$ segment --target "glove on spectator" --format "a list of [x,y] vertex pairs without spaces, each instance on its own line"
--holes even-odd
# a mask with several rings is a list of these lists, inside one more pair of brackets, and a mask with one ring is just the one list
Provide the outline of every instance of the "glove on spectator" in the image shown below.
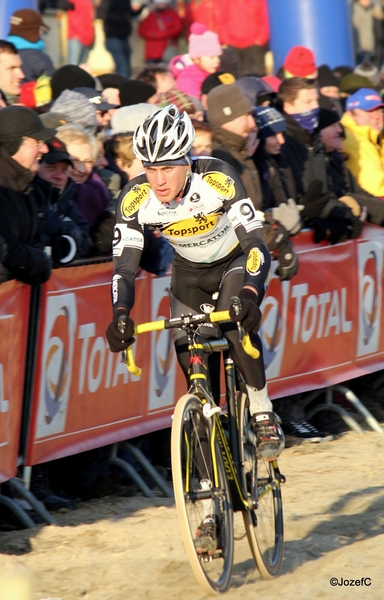
[[359,217],[353,217],[350,221],[348,225],[349,231],[349,237],[350,239],[354,239],[360,236],[362,230],[364,225],[364,221]]
[[42,257],[40,263],[40,267],[37,273],[30,275],[23,279],[24,283],[28,283],[31,285],[40,285],[46,282],[49,278],[51,273],[52,267],[52,258],[43,252],[42,253]]
[[363,227],[364,223],[359,217],[354,216],[351,209],[347,206],[341,203],[340,205],[333,207],[328,216],[327,221],[330,231],[328,238],[329,244],[334,244],[358,237],[360,234]]
[[279,265],[276,271],[276,273],[279,277],[281,281],[289,280],[297,273],[299,266],[299,261],[298,256],[291,242],[289,240],[282,243],[274,252],[274,256],[278,259]]
[[302,227],[302,223],[301,219],[300,212],[304,207],[303,205],[297,205],[295,201],[291,197],[286,203],[282,203],[278,206],[271,209],[271,211],[273,218],[281,223],[289,233],[291,236],[296,235],[300,231]]
[[257,295],[249,289],[242,288],[238,295],[241,302],[241,309],[238,315],[236,313],[233,306],[230,307],[229,312],[231,320],[235,322],[241,322],[241,324],[246,331],[251,331],[256,334],[260,328],[261,320],[261,312],[257,304]]
[[[128,311],[120,309],[115,311],[112,322],[109,325],[106,331],[106,335],[111,352],[118,352],[126,349],[135,341],[133,337],[134,327],[134,321],[128,317]],[[125,319],[125,325],[123,324]]]
[[264,237],[268,247],[269,251],[272,252],[275,250],[283,243],[290,240],[290,237],[288,232],[283,225],[275,221],[272,217],[271,212],[267,211],[265,213],[265,220],[263,224],[263,229]]
[[327,232],[328,224],[326,220],[327,219],[319,218],[320,217],[313,219],[312,225],[314,232],[314,241],[315,243],[319,243],[323,241],[327,238]]
[[360,216],[362,212],[362,205],[356,199],[351,196],[345,195],[347,196],[342,196],[338,198],[339,202],[341,202],[350,208],[352,212],[353,216],[357,217],[361,217]]

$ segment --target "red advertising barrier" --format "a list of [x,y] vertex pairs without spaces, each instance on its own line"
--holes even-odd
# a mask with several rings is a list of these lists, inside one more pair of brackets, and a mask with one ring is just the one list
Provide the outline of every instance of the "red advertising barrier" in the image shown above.
[[[134,346],[135,362],[144,368],[140,378],[129,375],[120,354],[110,353],[104,332],[112,317],[110,288],[112,263],[101,264],[55,270],[45,285],[38,350],[38,366],[33,401],[32,417],[26,464],[35,464],[129,438],[170,426],[174,403],[185,390],[185,380],[177,365],[171,331],[157,332],[139,337]],[[171,277],[157,278],[146,273],[137,280],[134,316],[136,322],[150,321],[169,316],[168,290]]]
[[24,378],[28,328],[30,297],[30,287],[14,281],[10,281],[0,284],[0,426],[0,484],[16,475],[17,458],[19,450],[19,441],[21,422]]
[[[119,356],[109,351],[105,337],[105,330],[111,318],[110,284],[112,269],[111,263],[55,270],[44,288],[41,324],[37,352],[38,364],[26,464],[31,465],[136,436],[170,426],[173,407],[179,396],[185,392],[185,382],[176,361],[171,334],[166,331],[139,336],[134,346],[136,363],[144,369],[140,378],[129,375]],[[331,246],[324,244],[314,246],[311,232],[303,232],[294,240],[301,260],[299,272],[291,281],[283,282],[273,275],[263,305],[262,339],[265,351],[265,361],[271,397],[275,398],[328,386],[384,367],[384,335],[381,331],[384,229],[366,225],[362,236],[357,240]],[[134,319],[137,323],[169,316],[168,288],[171,277],[156,278],[146,273],[137,280]]]
[[264,357],[269,388],[272,398],[280,397],[324,387],[382,369],[384,365],[384,333],[382,325],[382,294],[384,229],[374,226],[366,226],[360,238],[333,246],[325,244],[313,246],[311,232],[301,233],[295,244],[299,254],[300,262],[299,272],[291,281],[282,283],[276,278],[272,279],[263,306],[263,319],[261,335],[264,349]]

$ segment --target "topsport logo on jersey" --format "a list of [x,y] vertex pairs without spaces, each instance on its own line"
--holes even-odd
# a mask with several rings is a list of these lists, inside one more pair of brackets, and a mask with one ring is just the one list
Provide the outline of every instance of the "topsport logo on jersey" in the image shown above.
[[213,171],[204,174],[203,179],[217,194],[219,196],[228,199],[232,199],[235,195],[234,180],[226,174],[219,172]]
[[70,293],[59,296],[49,296],[47,300],[46,319],[44,335],[42,358],[42,368],[39,392],[39,398],[36,437],[40,438],[49,434],[63,432],[65,427],[72,373],[72,367],[77,321],[76,299],[75,294]]
[[121,203],[121,208],[122,218],[126,220],[132,220],[133,216],[145,202],[149,196],[150,188],[149,184],[144,183],[140,185],[135,185],[124,197]]
[[357,356],[361,356],[378,351],[380,337],[381,307],[381,297],[382,293],[380,284],[383,272],[383,261],[382,248],[378,242],[372,241],[369,241],[358,244],[358,262],[359,284],[359,322],[357,346]]

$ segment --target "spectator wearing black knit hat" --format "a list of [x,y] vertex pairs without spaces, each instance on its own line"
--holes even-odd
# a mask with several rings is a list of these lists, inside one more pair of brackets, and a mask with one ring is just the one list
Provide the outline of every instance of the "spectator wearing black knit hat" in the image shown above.
[[334,74],[328,65],[321,65],[318,69],[318,82],[320,97],[326,97],[330,99],[333,106],[338,113],[341,118],[343,110],[340,100],[340,81],[338,77]]
[[52,76],[51,80],[52,98],[53,101],[57,99],[64,90],[72,90],[77,87],[85,87],[96,88],[96,81],[87,71],[76,65],[71,65],[67,64],[57,69]]
[[15,278],[27,284],[38,285],[45,282],[49,278],[51,270],[51,260],[44,252],[44,246],[40,239],[41,223],[36,203],[30,187],[31,182],[38,168],[39,160],[43,154],[47,152],[45,141],[53,137],[55,131],[44,127],[36,113],[26,107],[18,106],[11,106],[0,110],[0,234],[6,242],[8,249],[3,265],[9,272],[11,278]]
[[121,106],[129,106],[135,104],[146,102],[153,103],[154,97],[156,94],[156,88],[153,86],[142,81],[134,80],[130,80],[125,83],[121,85],[119,90],[120,102]]
[[111,103],[120,105],[120,87],[123,83],[127,83],[129,79],[123,76],[116,73],[106,73],[98,76],[98,80],[102,87],[102,93],[106,100]]
[[204,80],[202,84],[200,98],[204,110],[207,110],[207,96],[210,91],[214,88],[220,85],[226,85],[230,84],[235,83],[236,80],[234,76],[230,73],[222,71],[218,71],[207,76]]

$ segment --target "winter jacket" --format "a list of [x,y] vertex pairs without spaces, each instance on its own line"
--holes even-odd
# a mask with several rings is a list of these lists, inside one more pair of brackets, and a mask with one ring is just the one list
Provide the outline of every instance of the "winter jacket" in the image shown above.
[[223,45],[229,45],[238,48],[246,48],[254,45],[263,46],[267,44],[269,39],[269,26],[267,4],[267,0],[236,0],[236,3],[232,0],[220,0],[221,8],[225,17],[222,22],[222,26],[219,35],[220,40]]
[[132,27],[131,18],[141,13],[144,7],[144,5],[137,10],[133,10],[131,4],[130,0],[101,0],[101,2],[97,9],[97,17],[103,21],[103,26],[106,39],[107,38],[113,37],[121,39],[127,39],[132,31]]
[[35,81],[42,75],[46,75],[50,78],[55,70],[55,68],[51,59],[43,50],[45,46],[43,40],[33,43],[25,39],[18,36],[8,36],[7,40],[15,45],[20,55],[22,62],[22,69],[25,76],[24,82]]
[[[60,235],[72,236],[76,244],[76,253],[72,259],[78,259],[86,256],[90,247],[89,232],[88,224],[82,215],[77,205],[76,193],[77,189],[76,185],[71,179],[62,194],[58,188],[36,175],[33,184],[34,189],[39,208],[43,211],[47,218],[53,215],[59,217],[60,227]],[[51,245],[48,241],[45,245]]]
[[327,176],[325,160],[325,151],[319,134],[312,134],[300,127],[294,119],[289,115],[284,113],[286,124],[285,142],[283,149],[285,155],[288,163],[292,170],[295,180],[298,195],[304,195],[308,188],[311,181],[315,179],[322,181],[323,192],[327,192]]
[[[251,157],[248,156],[247,147],[247,139],[220,127],[214,128],[212,156],[220,159],[230,164],[239,174],[246,190],[254,206],[257,210],[262,211],[263,202],[260,182],[258,172]],[[298,266],[298,259],[294,248],[291,243],[289,235],[285,228],[272,217],[269,213],[264,213],[263,233],[269,249],[279,261],[279,268],[280,272],[279,276],[283,279],[290,279],[297,272]]]
[[372,129],[368,126],[357,125],[350,113],[346,112],[343,116],[341,120],[345,133],[344,150],[347,156],[347,166],[356,178],[360,186],[369,193],[377,197],[384,197],[384,148],[377,131]]
[[355,48],[357,53],[362,51],[374,53],[375,43],[373,25],[373,10],[372,6],[366,8],[355,2],[352,9],[352,22],[355,41]]
[[97,174],[92,172],[86,181],[81,184],[77,184],[77,202],[79,210],[89,226],[95,225],[99,218],[109,205],[110,200],[107,187],[105,185]]
[[170,43],[175,42],[182,32],[182,22],[176,10],[169,7],[169,9],[160,11],[151,11],[139,24],[138,33],[145,41],[145,60],[162,60],[165,51]]
[[261,184],[263,201],[262,206],[263,211],[276,207],[282,203],[286,203],[289,198],[296,200],[296,187],[294,178],[290,167],[287,163],[284,154],[272,155],[267,154],[264,150],[264,144],[261,142],[253,158],[256,167],[259,173]]
[[343,157],[337,150],[326,154],[327,165],[327,169],[329,180],[329,185],[339,199],[342,196],[351,196],[357,200],[361,206],[365,206],[367,210],[367,220],[372,223],[382,226],[384,226],[384,202],[379,198],[375,197],[364,190],[360,187],[355,177],[347,167]]
[[264,46],[269,41],[269,25],[267,5],[267,0],[225,0],[191,0],[186,4],[188,25],[195,21],[202,23],[210,30],[218,34],[221,44],[233,46],[237,48],[244,48],[255,45]]
[[304,208],[301,214],[305,224],[315,229],[315,241],[319,242],[326,238],[332,244],[344,241],[349,238],[356,238],[361,232],[363,224],[359,218],[353,216],[351,209],[340,201],[329,185],[326,155],[324,147],[318,132],[312,134],[300,127],[290,115],[284,113],[286,124],[285,142],[283,149],[288,165],[291,167],[297,191],[297,202],[303,204]]
[[68,18],[68,39],[78,39],[85,47],[92,47],[94,42],[95,36],[93,23],[94,19],[94,9],[92,0],[71,0],[75,6],[74,10],[69,10],[67,14]]
[[214,128],[212,156],[228,162],[239,173],[245,187],[254,205],[257,210],[262,210],[262,195],[259,176],[253,161],[247,154],[247,139],[240,136],[221,127]]
[[30,183],[34,175],[11,158],[4,148],[0,145],[0,234],[4,239],[8,247],[6,256],[3,263],[11,277],[28,284],[38,285],[43,283],[49,279],[51,268],[51,260],[44,252],[43,244],[40,239],[40,229],[41,219]]
[[198,98],[200,98],[202,84],[203,82],[209,74],[207,71],[201,69],[197,64],[194,63],[178,71],[172,71],[176,79],[176,88],[188,95]]

